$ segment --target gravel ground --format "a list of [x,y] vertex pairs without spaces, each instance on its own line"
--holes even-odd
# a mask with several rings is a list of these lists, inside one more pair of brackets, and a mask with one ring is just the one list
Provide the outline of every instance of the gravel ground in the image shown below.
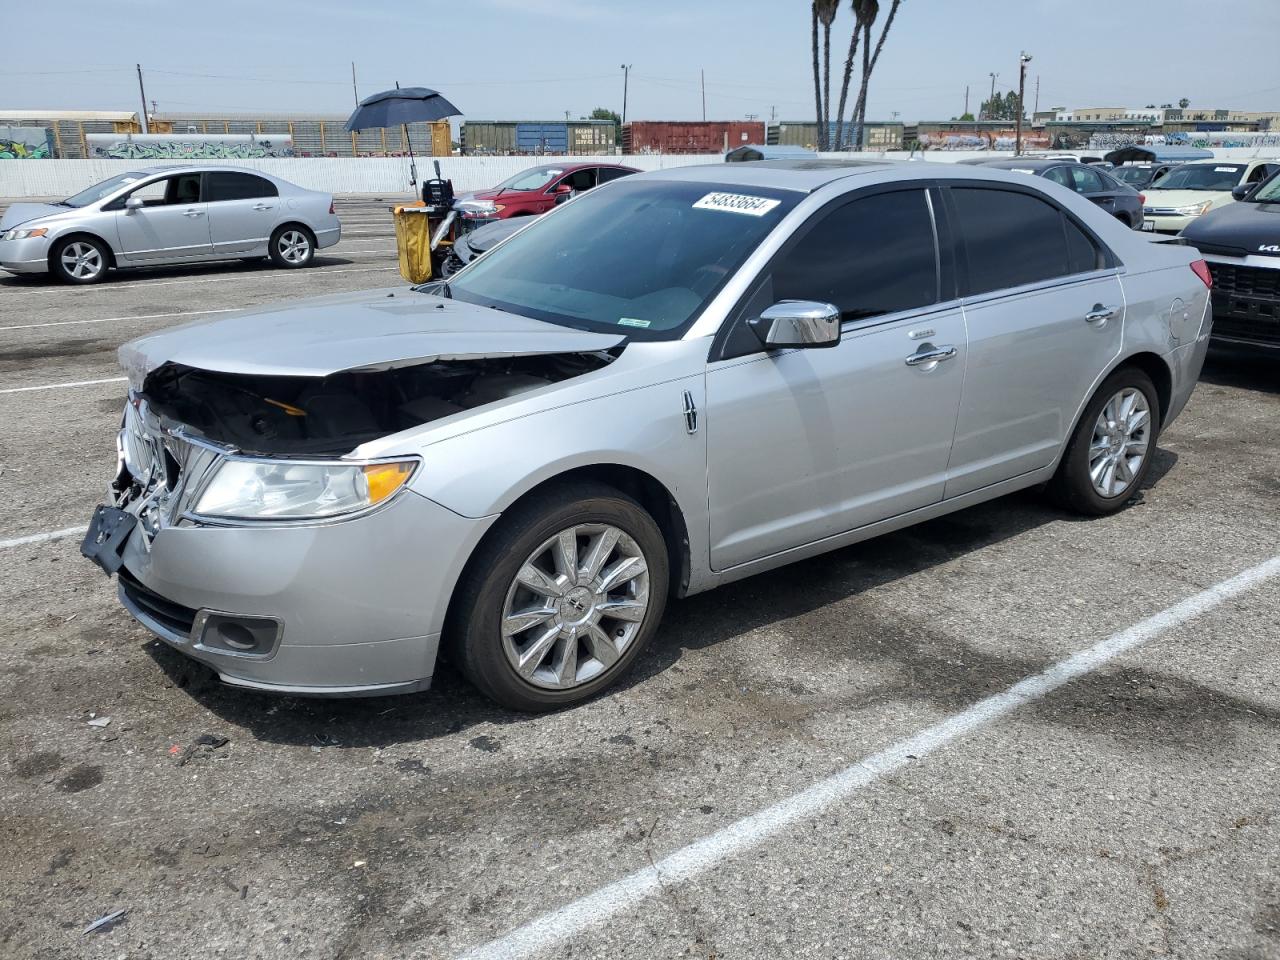
[[[269,698],[216,687],[129,619],[72,538],[0,548],[0,956],[20,958],[456,957],[738,821],[1278,552],[1280,536],[1280,361],[1215,352],[1186,413],[1162,438],[1153,476],[1136,504],[1112,518],[1084,522],[1022,494],[671,605],[665,627],[620,691],[565,713],[529,718],[497,711],[445,667],[427,694],[346,703]],[[541,957],[789,957],[1280,958],[1280,591],[1273,579],[1172,628],[1087,674],[682,880],[611,906],[608,922],[580,930],[559,913]],[[151,270],[81,290],[37,280],[0,279],[0,389],[110,381],[0,394],[0,541],[84,524],[109,474],[123,391],[113,352],[122,341],[206,311],[399,282],[385,201],[341,201],[345,240],[303,272],[244,265]],[[116,925],[84,935],[91,920],[125,909]]]

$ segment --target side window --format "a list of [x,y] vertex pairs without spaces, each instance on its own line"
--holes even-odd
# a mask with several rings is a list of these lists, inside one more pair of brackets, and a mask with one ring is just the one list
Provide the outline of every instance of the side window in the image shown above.
[[214,202],[279,196],[274,184],[264,178],[249,174],[235,172],[215,171],[207,174],[206,181],[207,201]]
[[1249,184],[1258,183],[1265,179],[1268,174],[1268,167],[1264,164],[1260,164],[1254,168],[1244,182]]
[[1102,192],[1106,189],[1101,177],[1087,166],[1080,164],[1071,169],[1075,192],[1083,194],[1094,194]]
[[929,305],[938,301],[939,280],[932,220],[923,189],[881,194],[855,200],[825,215],[771,270],[772,290],[767,293],[773,302],[788,299],[812,300],[836,304],[845,320],[855,320]]
[[1070,189],[1075,189],[1070,170],[1065,167],[1055,167],[1047,171],[1044,175],[1045,179],[1052,181]]
[[163,206],[167,201],[166,196],[172,178],[164,178],[136,188],[120,200],[115,202],[115,206],[123,208],[123,199],[137,198],[142,200],[145,207]]
[[1063,225],[1063,216],[1059,209],[1046,201],[1030,195],[1006,190],[957,187],[950,190],[961,230],[968,263],[968,293],[973,295],[1010,288],[1068,275],[1074,272]]
[[583,191],[591,189],[595,184],[595,170],[591,168],[587,168],[575,171],[562,179],[558,185],[562,184],[570,186],[576,191]]
[[632,171],[620,169],[615,167],[604,167],[598,169],[598,179],[600,184],[607,183],[625,176],[629,175]]
[[200,185],[201,175],[197,173],[179,175],[169,178],[165,202],[169,204],[193,204],[201,201],[201,190]]

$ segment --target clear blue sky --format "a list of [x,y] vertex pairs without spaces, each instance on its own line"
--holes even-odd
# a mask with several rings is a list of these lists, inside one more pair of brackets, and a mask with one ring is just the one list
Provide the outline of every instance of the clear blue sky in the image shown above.
[[[163,111],[347,112],[353,105],[349,63],[356,61],[361,96],[401,83],[437,87],[473,119],[548,119],[583,115],[596,106],[622,108],[621,62],[633,63],[628,118],[696,119],[700,116],[699,69],[706,69],[708,119],[777,114],[780,119],[813,118],[808,0],[364,0],[211,0],[58,0],[51,2],[0,1],[0,29],[8,55],[0,70],[0,108],[138,109],[134,62],[145,66],[148,95]],[[885,48],[873,86],[869,116],[884,118],[896,110],[907,120],[946,118],[961,113],[966,83],[974,110],[997,71],[1000,87],[1016,86],[1018,51],[1032,52],[1027,101],[1031,107],[1036,75],[1041,76],[1040,106],[1140,106],[1188,97],[1194,105],[1259,110],[1280,109],[1280,0],[983,0],[905,0]],[[833,29],[833,70],[839,69],[853,19],[846,1]]]

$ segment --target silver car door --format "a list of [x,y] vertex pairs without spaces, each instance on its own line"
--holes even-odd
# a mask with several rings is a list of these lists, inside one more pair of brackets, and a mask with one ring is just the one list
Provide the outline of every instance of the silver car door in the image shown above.
[[[177,174],[142,186],[112,204],[119,247],[119,261],[123,264],[155,263],[208,258],[211,252],[207,206],[201,199],[200,172]],[[142,199],[144,206],[130,209],[124,205],[130,197]]]
[[240,254],[256,251],[265,253],[272,230],[279,221],[280,201],[275,183],[257,175],[233,171],[209,171],[205,178],[209,215],[211,240],[214,254],[218,256]]
[[[817,215],[767,268],[719,344],[706,374],[711,567],[721,570],[940,501],[964,379],[965,337],[963,314],[954,298],[949,259],[940,265],[928,192],[917,189],[865,195]],[[788,298],[834,303],[846,318],[836,347],[765,352],[744,322],[770,304]]]
[[1063,444],[1079,405],[1121,348],[1125,300],[1110,253],[1080,224],[1038,193],[980,184],[951,187],[948,202],[960,241],[961,281],[969,340],[968,372],[946,489],[949,498],[1050,465]]

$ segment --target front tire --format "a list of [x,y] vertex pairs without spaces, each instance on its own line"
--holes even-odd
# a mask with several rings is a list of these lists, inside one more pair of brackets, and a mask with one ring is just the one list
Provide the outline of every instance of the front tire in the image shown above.
[[1161,414],[1157,392],[1147,374],[1135,367],[1121,367],[1104,381],[1086,407],[1075,429],[1058,470],[1050,484],[1050,494],[1063,506],[1086,515],[1100,516],[1117,512],[1141,489],[1155,453]]
[[102,241],[86,236],[74,236],[61,241],[55,248],[50,258],[51,271],[62,282],[81,285],[96,283],[105,279],[110,263],[110,252]]
[[543,712],[581,702],[612,685],[630,668],[655,633],[665,608],[669,563],[665,541],[654,519],[633,499],[607,485],[591,482],[556,488],[517,507],[494,528],[472,559],[455,600],[448,634],[455,662],[478,689],[507,709]]
[[269,254],[276,266],[283,268],[300,268],[309,265],[315,255],[316,241],[310,231],[298,225],[290,224],[277,229],[270,239]]

